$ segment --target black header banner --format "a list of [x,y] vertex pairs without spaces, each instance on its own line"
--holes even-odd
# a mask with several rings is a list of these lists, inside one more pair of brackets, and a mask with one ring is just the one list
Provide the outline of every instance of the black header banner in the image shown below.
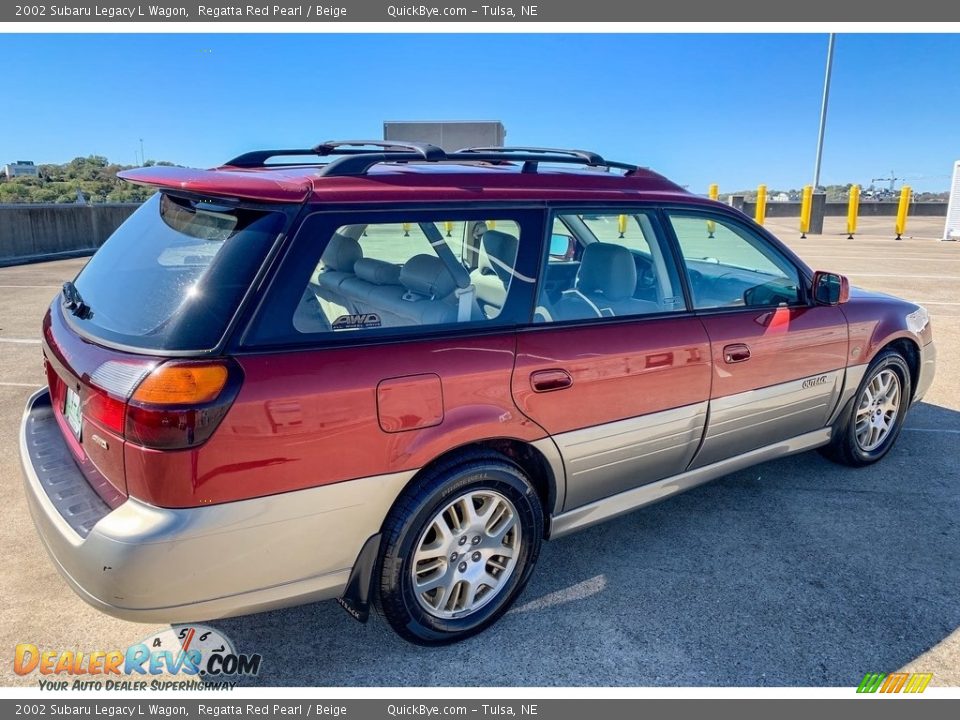
[[946,22],[960,20],[960,3],[945,3],[940,0],[916,0],[907,4],[887,0],[865,1],[808,0],[801,3],[774,3],[767,0],[733,0],[723,3],[692,0],[670,3],[648,1],[628,3],[623,0],[549,0],[495,4],[465,0],[458,2],[385,2],[381,0],[323,0],[319,2],[297,2],[293,0],[248,3],[211,0],[201,3],[191,1],[138,3],[115,0],[76,2],[5,4],[0,8],[0,22],[138,22],[240,22],[244,23],[287,22],[303,24],[304,30],[317,30],[330,23],[357,22],[531,23],[536,22],[739,22],[748,31],[752,22],[799,22],[822,21],[845,22]]

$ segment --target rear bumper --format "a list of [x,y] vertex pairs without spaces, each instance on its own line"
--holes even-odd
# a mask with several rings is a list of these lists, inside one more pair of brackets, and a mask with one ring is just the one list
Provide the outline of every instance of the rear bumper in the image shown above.
[[[39,391],[28,400],[20,432],[20,449],[27,503],[42,541],[61,574],[80,597],[99,610],[124,619],[142,622],[189,622],[254,612],[340,596],[347,582],[350,571],[366,538],[378,532],[388,509],[413,473],[397,473],[232,503],[186,509],[163,509],[129,498],[114,510],[87,497],[88,484],[72,459],[53,418],[48,391]],[[70,513],[79,504],[70,498],[91,499],[81,525]]]

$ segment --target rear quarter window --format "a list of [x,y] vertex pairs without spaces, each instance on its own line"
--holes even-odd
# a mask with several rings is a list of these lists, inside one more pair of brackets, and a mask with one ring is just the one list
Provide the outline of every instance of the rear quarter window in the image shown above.
[[192,201],[158,193],[137,210],[105,243],[76,278],[75,285],[90,310],[88,318],[71,318],[83,332],[106,341],[149,350],[206,350],[218,344],[272,244],[286,224],[283,213],[223,206],[214,202]]

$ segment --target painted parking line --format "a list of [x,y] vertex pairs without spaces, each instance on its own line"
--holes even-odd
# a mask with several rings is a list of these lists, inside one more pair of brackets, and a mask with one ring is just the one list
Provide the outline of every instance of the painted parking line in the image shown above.
[[944,275],[919,275],[891,273],[870,273],[853,271],[846,274],[858,277],[888,278],[907,279],[920,279],[949,280],[960,280],[960,277],[952,277]]
[[867,260],[884,260],[897,261],[906,258],[913,260],[932,261],[960,262],[960,257],[950,256],[905,254],[894,256],[881,256],[871,254],[870,249],[864,249],[864,254],[857,255],[841,254],[837,254],[826,252],[801,252],[802,256],[810,257],[840,259]]
[[33,345],[42,343],[40,339],[24,338],[6,338],[0,337],[0,343],[23,344]]
[[31,388],[39,388],[43,386],[39,383],[24,383],[12,382],[0,381],[0,387],[8,387]]
[[960,429],[931,428],[921,428],[905,427],[904,430],[908,431],[930,433],[934,433],[955,434],[960,435]]
[[59,284],[0,284],[0,289],[23,288],[57,288],[62,286]]

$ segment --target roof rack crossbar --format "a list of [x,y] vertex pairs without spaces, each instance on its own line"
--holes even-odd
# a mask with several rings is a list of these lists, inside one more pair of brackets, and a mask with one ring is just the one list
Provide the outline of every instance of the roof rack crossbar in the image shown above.
[[589,165],[601,165],[605,163],[604,158],[595,152],[575,149],[512,146],[504,147],[482,146],[463,148],[456,152],[461,153],[500,153],[521,154],[566,155],[574,157]]
[[[417,159],[428,161],[438,161],[444,159],[446,154],[441,148],[425,143],[415,143],[395,141],[357,140],[343,140],[341,141],[326,141],[312,148],[259,150],[247,152],[228,161],[225,165],[242,168],[264,167],[269,159],[275,157],[318,157],[341,156],[396,154],[415,154]],[[290,163],[277,163],[278,166],[292,165]]]
[[364,153],[351,153],[337,159],[321,167],[317,174],[322,177],[338,177],[361,176],[373,167],[379,164],[393,162],[424,162],[424,158],[418,153],[394,152],[366,152]]
[[448,160],[464,160],[476,162],[523,162],[522,172],[527,173],[537,172],[539,163],[569,164],[584,165],[608,170],[613,169],[625,170],[629,175],[639,169],[638,165],[616,161],[608,161],[592,152],[587,154],[593,156],[588,159],[583,157],[579,153],[568,152],[564,154],[550,154],[538,152],[516,151],[512,149],[506,152],[492,148],[488,150],[474,149],[448,154]]
[[331,140],[319,144],[313,149],[317,154],[323,156],[383,153],[410,152],[417,154],[422,160],[431,161],[439,161],[445,159],[446,153],[440,147],[427,143],[400,141],[353,140]]
[[288,156],[292,157],[297,156],[307,156],[316,157],[317,153],[312,149],[277,149],[273,150],[257,150],[244,153],[223,164],[226,166],[245,168],[253,168],[265,166],[267,160],[273,157]]
[[625,170],[629,174],[639,169],[636,165],[615,161],[607,161],[598,153],[582,150],[534,147],[472,147],[462,149],[448,156],[469,156],[478,161],[482,155],[486,161],[523,161],[522,173],[536,173],[540,162],[581,164],[591,167]]

